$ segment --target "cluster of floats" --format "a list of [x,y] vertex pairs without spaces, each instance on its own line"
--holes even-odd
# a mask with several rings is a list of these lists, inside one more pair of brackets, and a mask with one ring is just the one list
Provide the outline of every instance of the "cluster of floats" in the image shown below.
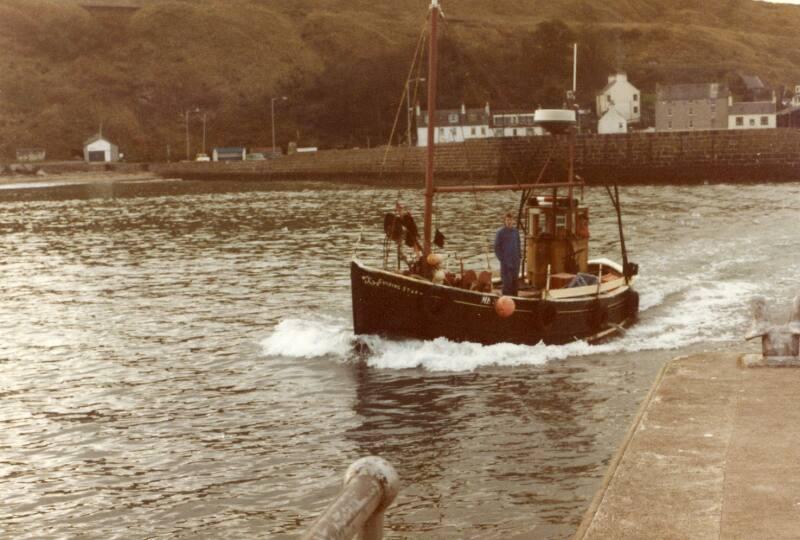
[[[567,178],[562,182],[497,185],[435,186],[433,173],[436,91],[436,31],[440,10],[438,0],[431,2],[428,74],[428,132],[425,184],[425,205],[421,255],[407,268],[388,268],[385,256],[383,268],[368,266],[355,257],[351,263],[351,281],[354,330],[357,335],[377,334],[392,338],[433,339],[443,337],[450,340],[482,343],[561,344],[577,340],[595,341],[620,332],[637,318],[640,298],[632,286],[639,268],[627,260],[617,186],[605,186],[616,212],[622,261],[616,262],[607,258],[589,258],[589,209],[576,194],[583,193],[583,183],[575,177],[573,165],[576,112],[570,109],[540,109],[535,112],[535,122],[568,145]],[[431,241],[433,200],[436,194],[497,191],[512,190],[521,192],[519,228],[523,239],[523,261],[517,296],[502,296],[499,279],[493,279],[490,272],[461,269],[459,274],[446,274],[441,267],[443,256],[435,251]]]

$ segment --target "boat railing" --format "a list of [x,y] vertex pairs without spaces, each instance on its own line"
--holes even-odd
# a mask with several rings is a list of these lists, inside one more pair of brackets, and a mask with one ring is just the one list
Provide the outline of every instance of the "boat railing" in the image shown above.
[[383,524],[385,510],[391,505],[399,490],[400,484],[398,475],[392,465],[382,458],[375,456],[369,456],[360,459],[351,464],[346,471],[342,489],[336,498],[317,519],[304,536],[304,540],[349,539],[356,535],[362,540],[379,540],[383,538]]

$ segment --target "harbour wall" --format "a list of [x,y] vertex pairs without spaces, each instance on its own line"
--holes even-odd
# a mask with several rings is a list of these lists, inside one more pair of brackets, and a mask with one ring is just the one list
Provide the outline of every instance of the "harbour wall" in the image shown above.
[[[761,130],[733,130],[605,135],[580,135],[576,137],[574,152],[576,172],[589,183],[616,182],[622,184],[782,181],[800,180],[800,129],[765,129]],[[403,183],[419,183],[425,169],[425,148],[402,147],[332,150],[298,154],[260,161],[230,162],[186,162],[150,165],[152,171],[163,176],[191,179],[241,179],[287,181],[295,180]],[[564,177],[569,147],[564,136],[542,136],[526,138],[489,139],[437,146],[435,160],[437,183],[521,183],[535,181],[545,167],[544,180]]]

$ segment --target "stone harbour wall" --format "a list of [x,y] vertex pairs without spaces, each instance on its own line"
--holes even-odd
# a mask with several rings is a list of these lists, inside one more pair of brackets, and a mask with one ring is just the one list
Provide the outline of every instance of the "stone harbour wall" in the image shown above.
[[[765,129],[761,130],[733,130],[605,135],[580,135],[576,137],[574,152],[576,172],[589,183],[682,183],[783,181],[800,180],[800,129]],[[261,161],[206,163],[187,162],[151,165],[151,170],[161,175],[194,179],[219,179],[226,178],[285,181],[300,180],[385,183],[417,183],[422,181],[425,168],[425,149],[414,147],[380,147],[368,149],[330,150],[299,154]],[[475,140],[460,144],[440,145],[436,150],[436,174],[438,183],[511,183],[536,181],[547,162],[543,179],[564,178],[569,146],[564,136],[544,136],[527,138]]]

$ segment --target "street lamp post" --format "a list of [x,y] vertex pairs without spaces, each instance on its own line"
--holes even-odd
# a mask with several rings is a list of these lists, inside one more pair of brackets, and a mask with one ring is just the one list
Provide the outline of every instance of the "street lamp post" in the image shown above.
[[413,81],[414,82],[425,82],[427,79],[418,77],[416,78],[406,80],[406,88],[407,110],[407,142],[408,146],[412,146],[411,129],[411,119],[412,107],[410,99],[411,97],[409,88],[409,84]]
[[283,96],[279,97],[271,97],[271,113],[272,135],[272,154],[275,155],[276,153],[276,140],[275,117],[275,101],[278,100],[284,101],[288,99],[287,96]]
[[203,113],[202,120],[203,124],[202,141],[202,152],[205,156],[206,152],[206,123],[207,115],[205,111]]
[[186,160],[189,161],[190,159],[190,148],[189,125],[189,117],[190,111],[186,110],[184,115],[185,117],[185,127],[186,149]]
[[[193,110],[186,109],[184,113],[185,123],[186,152],[186,157],[187,161],[191,161],[190,150],[189,120],[191,112],[199,113],[201,112],[199,107],[197,107]],[[205,113],[203,113],[203,151],[205,154]]]

